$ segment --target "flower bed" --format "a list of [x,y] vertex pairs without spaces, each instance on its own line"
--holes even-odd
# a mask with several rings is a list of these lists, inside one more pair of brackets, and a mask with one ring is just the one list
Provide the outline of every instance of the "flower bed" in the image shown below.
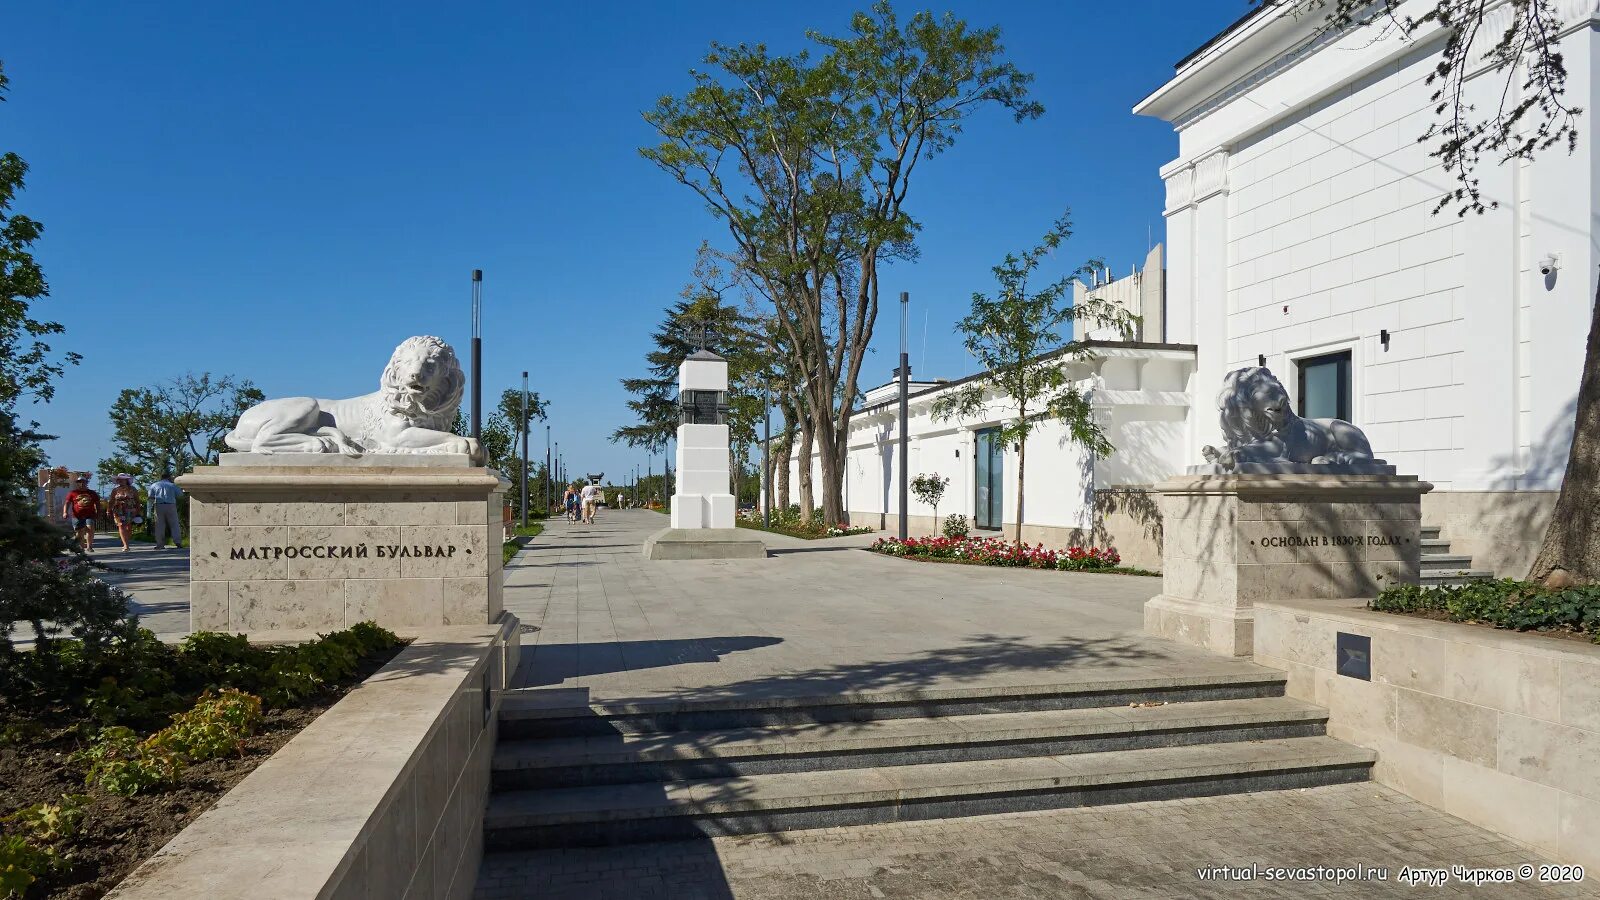
[[865,526],[833,525],[824,524],[820,510],[815,511],[809,520],[801,518],[797,504],[785,509],[772,511],[770,526],[764,526],[762,512],[758,509],[741,510],[736,519],[736,526],[777,533],[804,539],[816,539],[865,534],[871,533],[874,529]]
[[99,898],[348,690],[393,657],[401,645],[393,633],[365,623],[300,645],[257,648],[239,636],[196,632],[180,646],[165,645],[142,628],[94,649],[72,640],[52,640],[39,650],[7,656],[0,679],[8,689],[0,695],[0,843],[0,898]]
[[1070,571],[1150,575],[1155,574],[1144,570],[1122,567],[1120,556],[1114,549],[1072,547],[1060,550],[1046,548],[1041,544],[1032,545],[1020,544],[1000,538],[985,538],[961,536],[912,538],[902,541],[896,538],[882,538],[868,549],[886,555],[919,560],[964,563],[968,564]]
[[1461,585],[1424,588],[1414,585],[1402,585],[1386,589],[1367,605],[1373,610],[1523,631],[1539,631],[1561,636],[1585,636],[1600,644],[1600,584],[1552,590],[1535,583],[1506,579],[1495,581],[1482,581]]

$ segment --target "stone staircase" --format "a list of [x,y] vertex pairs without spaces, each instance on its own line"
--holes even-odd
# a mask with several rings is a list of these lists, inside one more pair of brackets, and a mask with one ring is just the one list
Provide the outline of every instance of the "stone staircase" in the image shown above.
[[1466,584],[1475,581],[1495,578],[1493,572],[1472,569],[1472,556],[1450,553],[1450,539],[1442,538],[1440,526],[1422,526],[1421,533],[1420,584],[1425,587]]
[[1023,687],[1006,686],[786,698],[679,700],[571,705],[572,691],[510,691],[502,705],[485,832],[487,851],[612,844],[913,820],[1316,786],[1366,780],[1376,755],[1325,736],[1326,711],[1285,697],[1283,673],[1257,667],[1228,675],[1193,675]]

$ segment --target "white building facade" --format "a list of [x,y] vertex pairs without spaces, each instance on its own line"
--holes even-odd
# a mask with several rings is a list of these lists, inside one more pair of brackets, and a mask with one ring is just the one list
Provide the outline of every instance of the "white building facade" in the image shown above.
[[[1476,173],[1485,200],[1498,205],[1482,216],[1432,209],[1454,182],[1418,140],[1436,117],[1428,78],[1447,35],[1437,28],[1406,39],[1380,22],[1342,34],[1319,34],[1321,18],[1266,4],[1179,64],[1175,76],[1133,110],[1171,122],[1179,137],[1179,155],[1165,167],[1168,262],[1166,339],[1197,346],[1192,389],[1197,413],[1184,439],[1187,463],[1220,437],[1211,401],[1225,371],[1265,360],[1306,415],[1339,415],[1364,428],[1377,455],[1437,486],[1424,500],[1424,525],[1442,525],[1454,546],[1473,554],[1476,567],[1519,578],[1530,562],[1564,472],[1600,259],[1595,226],[1600,210],[1600,161],[1592,129],[1599,69],[1596,0],[1558,0],[1569,103],[1585,110],[1577,152],[1554,147],[1530,161],[1485,160]],[[1492,111],[1506,85],[1505,72],[1480,71],[1466,82],[1467,102]],[[1482,33],[1496,40],[1511,12],[1509,2],[1491,10]],[[1553,258],[1559,267],[1546,275],[1539,268]]]
[[[1091,341],[1096,359],[1064,363],[1073,382],[1090,393],[1093,407],[1117,452],[1099,459],[1068,438],[1059,423],[1044,421],[1028,440],[1024,478],[1023,540],[1055,547],[1074,545],[1115,546],[1130,566],[1160,568],[1160,522],[1144,489],[1181,469],[1187,441],[1195,350],[1189,346],[1144,342]],[[937,474],[950,479],[938,510],[909,498],[907,529],[914,536],[937,533],[937,521],[956,513],[965,516],[975,535],[1011,536],[1017,520],[1017,452],[996,440],[998,425],[1016,416],[1016,405],[1007,397],[993,395],[980,415],[940,422],[931,413],[937,397],[968,382],[913,383],[908,404],[907,475]],[[898,382],[891,382],[868,391],[851,422],[843,501],[851,523],[893,531],[898,529],[899,430]],[[820,480],[820,461],[812,457],[813,478]],[[798,458],[791,458],[791,485],[797,476]]]

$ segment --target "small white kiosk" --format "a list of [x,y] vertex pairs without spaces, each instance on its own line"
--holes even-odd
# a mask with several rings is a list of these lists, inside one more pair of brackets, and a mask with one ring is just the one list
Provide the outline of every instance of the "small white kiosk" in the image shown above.
[[760,539],[735,527],[735,499],[730,490],[730,435],[727,420],[728,363],[720,357],[701,348],[680,364],[680,425],[677,431],[676,463],[678,475],[671,503],[671,526],[649,537],[643,548],[648,559],[698,559],[765,558],[766,546]]

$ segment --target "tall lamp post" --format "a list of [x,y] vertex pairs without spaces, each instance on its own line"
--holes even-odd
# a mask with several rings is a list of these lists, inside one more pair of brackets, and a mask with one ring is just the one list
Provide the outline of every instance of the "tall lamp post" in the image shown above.
[[770,455],[770,415],[771,397],[770,380],[764,383],[764,432],[762,456],[762,488],[763,528],[770,529],[771,523],[772,487],[771,488],[772,470]]
[[898,487],[898,536],[901,541],[908,539],[908,471],[909,461],[907,456],[908,440],[908,398],[910,369],[907,346],[907,319],[909,292],[900,293],[901,317],[900,325],[899,398],[898,451],[899,460]]
[[550,468],[552,459],[551,450],[551,438],[550,425],[546,424],[546,447],[545,470],[543,479],[544,485],[544,510],[548,515],[552,499],[552,473]]
[[471,283],[471,361],[473,386],[471,408],[471,437],[475,440],[481,440],[481,402],[482,398],[481,353],[481,323],[482,269],[473,269]]
[[521,527],[526,530],[528,523],[528,503],[529,499],[527,478],[529,453],[528,386],[528,371],[523,371],[522,376],[522,392],[521,417],[522,459],[520,485],[521,497]]

